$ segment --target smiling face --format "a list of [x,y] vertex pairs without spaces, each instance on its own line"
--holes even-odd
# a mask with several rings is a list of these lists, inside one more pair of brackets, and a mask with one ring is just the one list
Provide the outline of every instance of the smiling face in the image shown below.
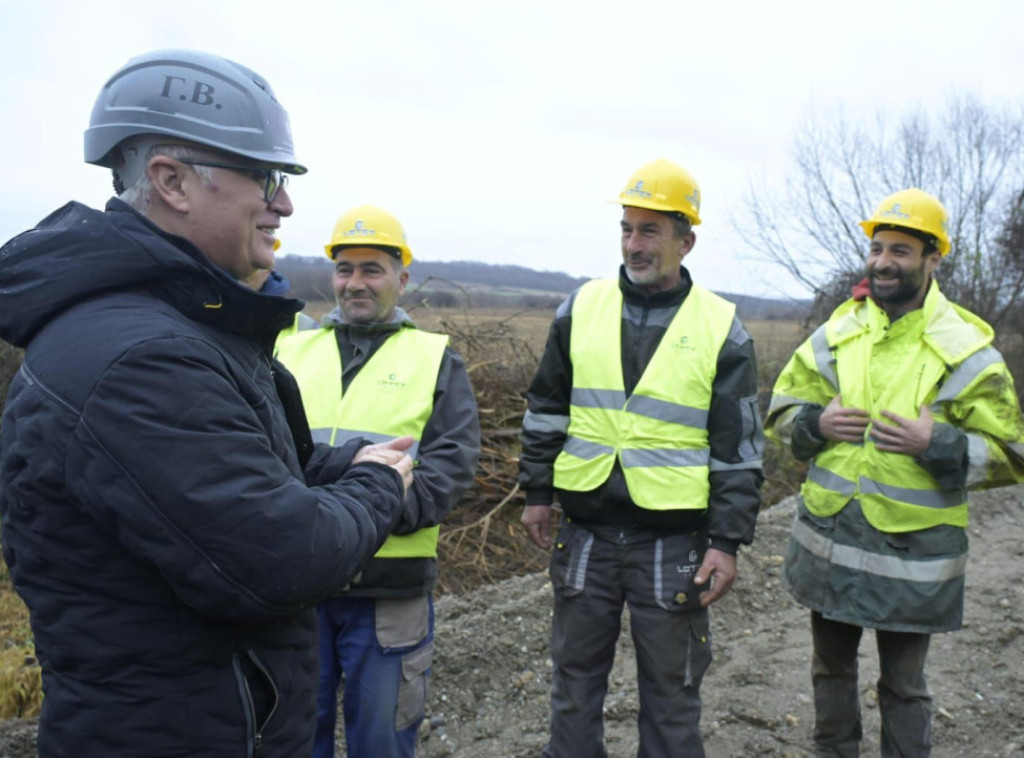
[[656,211],[629,206],[624,206],[621,224],[621,240],[623,261],[627,277],[637,287],[648,294],[671,289],[682,281],[680,266],[683,259],[690,251],[695,243],[695,235],[691,230],[686,236],[677,236],[675,224],[667,214]]
[[939,265],[940,255],[935,251],[924,254],[924,243],[916,237],[894,229],[877,231],[873,236],[866,264],[866,270],[872,296],[893,319],[919,307],[923,304],[932,273]]
[[335,273],[333,279],[333,287],[338,304],[348,322],[358,324],[382,323],[392,320],[398,300],[404,293],[409,272],[402,268],[400,262],[383,250],[365,247],[341,247],[335,254]]
[[262,176],[232,169],[210,168],[212,179],[208,184],[189,166],[184,165],[185,181],[189,181],[195,197],[191,207],[187,237],[215,264],[239,280],[248,279],[256,270],[273,268],[276,233],[282,218],[292,215],[293,207],[286,189],[282,188],[270,204],[264,198],[264,180]]

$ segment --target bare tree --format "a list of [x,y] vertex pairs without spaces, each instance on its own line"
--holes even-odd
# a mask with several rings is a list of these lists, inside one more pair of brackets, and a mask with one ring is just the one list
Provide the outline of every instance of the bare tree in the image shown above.
[[1007,254],[998,242],[1012,216],[1024,207],[1024,129],[1021,112],[988,108],[969,96],[952,97],[937,118],[918,110],[894,123],[880,112],[870,125],[853,125],[842,111],[809,117],[798,131],[793,144],[794,170],[782,189],[750,188],[744,220],[733,224],[757,255],[780,267],[814,295],[822,311],[836,304],[862,274],[867,242],[857,222],[869,217],[879,202],[892,192],[915,186],[938,196],[948,211],[952,251],[943,262],[938,275],[945,294],[997,326],[1008,323],[1024,291],[1024,256]]

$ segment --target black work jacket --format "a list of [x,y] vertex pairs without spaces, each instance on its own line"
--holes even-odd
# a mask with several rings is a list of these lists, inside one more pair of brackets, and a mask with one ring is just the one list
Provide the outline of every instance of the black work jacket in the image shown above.
[[312,445],[293,378],[269,358],[273,340],[303,303],[249,291],[214,265],[187,241],[164,232],[123,203],[113,199],[102,213],[72,202],[0,249],[0,337],[26,349],[24,363],[10,389],[3,415],[0,488],[3,552],[16,588],[28,605],[46,693],[38,730],[42,756],[253,756],[291,758],[311,751],[317,680],[315,603],[345,586],[383,542],[400,512],[402,488],[397,472],[379,464],[349,465],[357,445],[336,449]]

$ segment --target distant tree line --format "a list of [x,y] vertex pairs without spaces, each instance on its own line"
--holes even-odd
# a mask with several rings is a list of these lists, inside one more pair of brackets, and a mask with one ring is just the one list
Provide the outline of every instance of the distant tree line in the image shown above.
[[[566,294],[588,281],[586,277],[573,277],[562,272],[538,271],[517,265],[493,264],[471,261],[453,261],[447,262],[415,261],[410,269],[410,287],[429,280],[456,282],[463,286],[470,285]],[[330,281],[332,265],[324,258],[290,255],[278,257],[276,268],[291,280],[293,294],[298,297],[330,297]]]
[[[539,272],[522,266],[457,261],[453,262],[415,262],[411,269],[404,305],[426,304],[443,308],[492,308],[553,309],[571,292],[586,282],[587,278],[570,276],[559,272]],[[332,300],[331,278],[332,266],[326,259],[289,255],[279,258],[275,267],[291,281],[291,295],[306,300]],[[803,319],[809,307],[809,301],[789,299],[776,299],[721,293],[736,305],[741,318],[748,320]]]

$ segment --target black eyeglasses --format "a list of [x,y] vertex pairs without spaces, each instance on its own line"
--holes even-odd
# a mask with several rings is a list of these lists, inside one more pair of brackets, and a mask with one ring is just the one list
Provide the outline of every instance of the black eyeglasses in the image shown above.
[[209,161],[186,159],[178,159],[183,163],[190,165],[197,165],[232,170],[251,175],[258,180],[264,182],[264,199],[268,204],[273,202],[280,190],[288,184],[288,175],[280,169],[274,168],[261,168],[238,166]]

